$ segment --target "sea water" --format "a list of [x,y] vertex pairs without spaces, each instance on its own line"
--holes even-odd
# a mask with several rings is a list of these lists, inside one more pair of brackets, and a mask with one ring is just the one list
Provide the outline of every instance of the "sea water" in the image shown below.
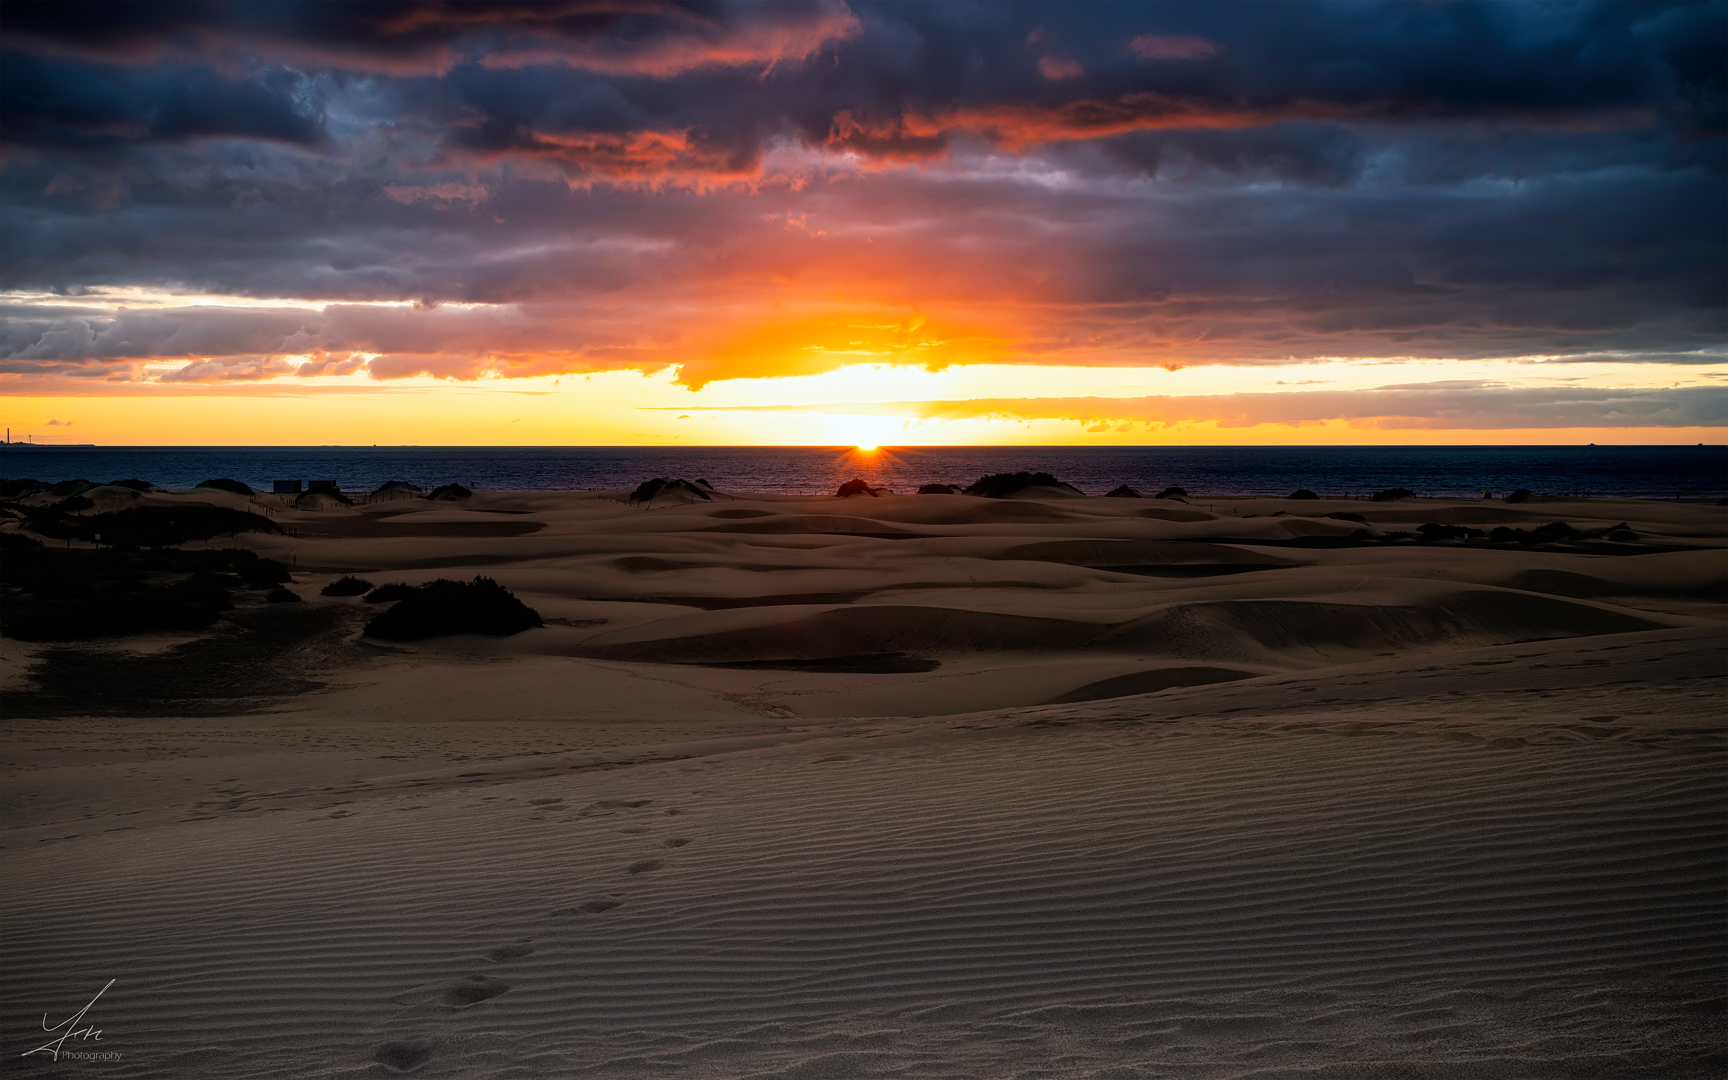
[[1728,447],[1720,446],[1562,446],[1238,447],[1083,447],[1061,446],[886,447],[870,452],[844,447],[0,447],[0,475],[41,481],[143,479],[168,488],[186,488],[222,476],[268,491],[275,480],[335,480],[344,491],[369,491],[390,480],[405,480],[426,488],[456,482],[475,490],[536,491],[630,489],[656,476],[704,479],[721,491],[797,494],[832,493],[839,484],[855,477],[905,493],[929,483],[965,485],[990,472],[1044,471],[1095,496],[1124,483],[1150,496],[1167,487],[1181,487],[1194,496],[1283,496],[1303,487],[1326,497],[1359,496],[1398,486],[1425,496],[1502,496],[1521,487],[1540,494],[1692,500],[1728,498]]

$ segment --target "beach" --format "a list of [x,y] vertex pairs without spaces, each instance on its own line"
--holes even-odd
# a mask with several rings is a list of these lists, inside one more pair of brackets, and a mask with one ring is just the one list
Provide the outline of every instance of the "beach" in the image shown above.
[[[9,716],[4,761],[4,1041],[21,1076],[68,1068],[67,1052],[106,1053],[102,1075],[133,1077],[1306,1077],[1715,1076],[1724,1066],[1728,795],[1723,791],[1728,507],[1642,499],[1107,499],[1039,485],[1001,499],[962,495],[802,496],[683,490],[636,502],[627,490],[298,500],[217,490],[88,493],[92,512],[192,504],[260,514],[280,528],[182,545],[244,548],[290,567],[297,604],[234,589],[235,611],[208,628],[63,644],[0,639]],[[514,634],[380,640],[363,632],[385,606],[321,591],[347,575],[375,585],[492,578],[545,623]],[[84,1017],[101,1036],[22,1057],[113,980]]]

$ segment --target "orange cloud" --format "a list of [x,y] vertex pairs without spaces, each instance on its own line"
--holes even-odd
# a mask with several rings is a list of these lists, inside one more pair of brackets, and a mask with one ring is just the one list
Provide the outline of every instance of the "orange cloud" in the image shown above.
[[700,357],[681,362],[678,382],[695,390],[717,379],[782,377],[818,374],[861,363],[887,363],[939,369],[950,365],[991,361],[1013,347],[1007,331],[948,320],[932,320],[920,315],[899,315],[863,308],[817,316],[758,324],[726,337]]

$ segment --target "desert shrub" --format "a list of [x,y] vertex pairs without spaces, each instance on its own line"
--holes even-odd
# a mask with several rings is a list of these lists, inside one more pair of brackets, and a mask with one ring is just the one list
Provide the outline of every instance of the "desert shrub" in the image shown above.
[[269,591],[265,597],[266,601],[272,603],[298,603],[303,601],[299,595],[286,588],[278,587]]
[[1533,497],[1532,492],[1528,489],[1519,488],[1507,496],[1504,501],[1511,503],[1522,503],[1530,501]]
[[95,505],[93,500],[83,495],[74,495],[61,500],[51,508],[56,512],[61,513],[68,513],[91,509]]
[[345,576],[327,584],[321,590],[319,595],[344,597],[363,595],[373,590],[374,586],[371,582],[352,576]]
[[56,483],[48,487],[48,493],[64,498],[68,497],[79,496],[100,485],[86,479],[75,479]]
[[438,500],[454,501],[471,497],[474,493],[469,489],[459,484],[452,483],[439,486],[432,491],[428,498]]
[[848,497],[861,495],[874,497],[878,494],[865,480],[855,478],[842,484],[836,492],[836,497]]
[[1624,527],[1610,531],[1606,535],[1606,539],[1616,542],[1635,542],[1639,540],[1639,534],[1628,528]]
[[1075,494],[1081,494],[1077,489],[1059,480],[1047,472],[1023,472],[992,474],[982,477],[965,490],[964,494],[994,498],[1001,498],[1032,487],[1051,487],[1066,490]]
[[1465,540],[1484,536],[1483,531],[1462,526],[1436,523],[1427,523],[1418,527],[1419,539],[1424,542],[1433,542],[1443,540]]
[[1171,499],[1175,498],[1186,499],[1188,494],[1184,488],[1172,486],[1164,489],[1155,497],[1159,499]]
[[249,485],[230,478],[216,478],[204,481],[195,486],[199,488],[209,488],[249,497],[256,493]]
[[401,583],[389,583],[375,587],[363,598],[366,604],[375,604],[393,602],[400,600],[412,594],[416,587]]
[[1143,496],[1136,489],[1124,484],[1106,493],[1105,497],[1118,498],[1142,498]]
[[392,480],[381,484],[372,494],[381,494],[397,492],[416,493],[423,493],[423,488],[410,482],[398,480]]
[[1299,489],[1287,497],[1291,500],[1314,500],[1318,498],[1316,493],[1308,489]]
[[373,618],[366,627],[366,635],[386,640],[416,640],[459,633],[479,633],[494,636],[505,636],[543,625],[540,616],[493,579],[477,576],[470,583],[440,579],[413,590],[393,607]]
[[17,479],[0,479],[0,497],[9,498],[19,498],[46,489],[47,485],[30,478],[21,478]]
[[1371,497],[1372,501],[1379,502],[1386,502],[1415,497],[1415,493],[1407,489],[1401,488],[1394,488],[1378,492]]
[[1525,545],[1530,545],[1573,541],[1585,538],[1585,534],[1581,533],[1565,522],[1552,522],[1530,531],[1503,526],[1495,528],[1488,536],[1489,543],[1501,543],[1514,542]]
[[921,495],[947,495],[960,494],[961,490],[957,485],[935,484],[927,484],[919,487],[917,493]]

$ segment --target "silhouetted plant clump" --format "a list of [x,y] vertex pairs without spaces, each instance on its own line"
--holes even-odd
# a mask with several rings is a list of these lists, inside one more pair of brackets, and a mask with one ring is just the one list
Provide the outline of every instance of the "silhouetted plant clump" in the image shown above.
[[1291,500],[1314,500],[1318,498],[1317,494],[1311,490],[1307,489],[1299,489],[1287,497]]
[[1565,522],[1552,522],[1532,530],[1517,529],[1504,526],[1495,528],[1488,536],[1490,543],[1507,543],[1512,542],[1524,545],[1533,545],[1581,540],[1586,538],[1585,534],[1580,532]]
[[107,486],[123,487],[142,493],[165,490],[152,483],[139,479],[134,478],[109,481]]
[[1124,484],[1106,493],[1105,497],[1116,498],[1142,498],[1143,496],[1136,489]]
[[960,494],[962,489],[956,485],[940,484],[934,483],[920,486],[916,493],[922,495],[949,495]]
[[629,497],[629,502],[650,501],[661,494],[676,493],[684,493],[693,495],[703,500],[712,500],[708,491],[689,481],[679,478],[666,478],[662,477],[644,481]]
[[371,582],[352,576],[344,576],[324,586],[320,591],[320,595],[342,597],[363,595],[373,590],[374,586]]
[[1514,491],[1507,496],[1504,501],[1511,503],[1522,503],[1530,501],[1533,497],[1532,492],[1528,489],[1521,488]]
[[879,495],[879,490],[871,487],[866,480],[856,478],[841,484],[836,493],[836,497],[868,496],[875,497]]
[[61,513],[68,513],[91,509],[95,505],[93,500],[83,495],[74,495],[61,500],[51,508],[55,511]]
[[16,479],[0,479],[0,498],[21,498],[47,489],[48,485],[30,478],[18,478]]
[[1024,472],[993,474],[982,477],[966,489],[964,494],[994,498],[1002,498],[1030,488],[1039,487],[1049,487],[1064,490],[1077,495],[1082,493],[1074,487],[1059,480],[1047,472]]
[[410,595],[415,591],[416,587],[401,583],[389,583],[378,586],[365,595],[364,602],[368,604],[375,604],[393,602],[400,600]]
[[128,547],[168,547],[194,540],[208,540],[214,537],[252,531],[280,534],[283,529],[268,518],[249,512],[214,506],[192,504],[172,506],[142,506],[114,512],[77,517],[67,516],[57,508],[39,509],[15,506],[28,520],[28,528],[39,535],[55,539],[93,540],[99,533],[103,543]]
[[73,641],[165,631],[201,631],[234,606],[228,589],[247,580],[270,579],[269,584],[289,580],[286,566],[242,549],[185,551],[173,548],[142,550],[69,550],[45,545],[17,533],[0,534],[0,581],[8,588],[4,604],[0,604],[0,625],[7,636],[31,641]]
[[300,596],[289,589],[278,587],[268,592],[265,597],[266,601],[272,603],[293,603],[304,602]]
[[1371,501],[1378,502],[1387,502],[1416,497],[1415,493],[1407,489],[1401,488],[1394,488],[1381,491],[1376,493],[1371,497]]
[[469,498],[474,494],[471,490],[460,484],[452,483],[439,486],[432,491],[428,497],[433,500],[454,501]]
[[1444,540],[1465,540],[1482,537],[1486,534],[1481,530],[1455,525],[1436,523],[1426,523],[1418,527],[1418,539],[1423,542],[1434,542]]
[[423,494],[423,489],[419,486],[407,481],[393,480],[382,484],[372,493],[375,495],[401,492],[412,494]]
[[209,488],[249,497],[255,494],[254,489],[239,481],[229,478],[214,478],[202,482],[195,486],[199,488]]
[[386,640],[416,640],[461,633],[479,633],[494,636],[505,636],[544,625],[540,616],[494,580],[479,575],[470,582],[439,579],[412,591],[392,607],[372,619],[365,628],[366,635]]
[[1159,499],[1186,499],[1188,494],[1184,488],[1172,486],[1164,489],[1155,497]]

